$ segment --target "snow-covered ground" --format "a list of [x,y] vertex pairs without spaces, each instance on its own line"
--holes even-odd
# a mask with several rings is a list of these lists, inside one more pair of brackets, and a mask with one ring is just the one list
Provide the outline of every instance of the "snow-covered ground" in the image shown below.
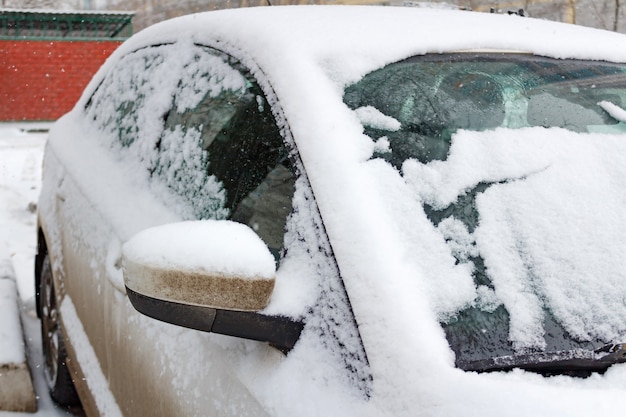
[[[25,345],[19,340],[9,340],[5,333],[1,335],[4,339],[0,345],[0,358],[14,356],[17,352],[11,351],[25,347],[37,394],[38,412],[34,414],[9,412],[0,411],[0,417],[37,416],[67,416],[71,414],[56,407],[51,402],[43,377],[41,344],[39,323],[34,308],[33,262],[36,250],[36,205],[40,189],[41,167],[43,151],[47,135],[47,124],[0,124],[0,262],[10,261],[14,272],[21,305],[21,317],[24,330]],[[11,315],[1,315],[0,320],[0,332],[9,325],[5,322]]]

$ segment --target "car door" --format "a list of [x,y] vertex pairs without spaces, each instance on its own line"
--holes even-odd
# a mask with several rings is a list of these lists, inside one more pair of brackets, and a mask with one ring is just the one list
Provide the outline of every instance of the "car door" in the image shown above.
[[[127,152],[130,139],[140,137],[138,118],[146,117],[146,109],[151,103],[147,80],[164,73],[166,46],[161,46],[137,51],[123,58],[124,71],[111,71],[104,79],[84,111],[67,117],[63,136],[53,138],[52,146],[66,172],[58,186],[57,213],[61,239],[64,280],[62,285],[66,296],[61,306],[61,312],[65,329],[86,383],[85,389],[80,389],[81,381],[77,383],[83,404],[90,414],[117,415],[128,414],[112,383],[111,372],[124,364],[124,356],[115,356],[113,346],[132,346],[131,336],[123,335],[122,324],[131,320],[135,310],[127,308],[121,268],[121,244],[127,235],[153,224],[175,220],[176,216],[169,213],[145,192],[135,193],[135,198],[128,198],[132,193],[132,178],[120,171],[120,158],[129,158]],[[153,387],[154,383],[147,379],[145,384],[134,385],[129,378],[123,390],[130,395],[152,403],[164,414],[175,413],[164,396],[158,395]]]

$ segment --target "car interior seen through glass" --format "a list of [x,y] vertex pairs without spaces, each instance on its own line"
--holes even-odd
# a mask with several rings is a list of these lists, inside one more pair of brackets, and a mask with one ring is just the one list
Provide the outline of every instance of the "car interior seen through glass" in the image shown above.
[[[625,132],[626,124],[612,117],[601,107],[601,102],[608,102],[623,108],[626,103],[626,67],[610,63],[569,60],[565,61],[521,54],[460,54],[419,56],[389,65],[368,75],[345,90],[344,101],[353,110],[370,107],[399,122],[399,127],[387,127],[374,123],[363,123],[365,133],[373,139],[387,138],[390,149],[375,153],[373,158],[383,158],[401,171],[404,160],[413,159],[423,164],[447,158],[453,134],[459,130],[483,131],[502,127],[512,129],[531,127],[561,128],[579,132]],[[470,369],[474,363],[490,358],[516,355],[509,338],[509,314],[503,304],[492,310],[471,305],[442,323],[448,340],[455,353],[458,367]],[[493,184],[482,182],[468,190],[449,206],[442,208],[423,205],[426,215],[435,226],[452,216],[461,221],[472,234],[480,221],[475,201],[477,196]],[[579,341],[566,332],[546,306],[544,325],[547,351],[561,351],[577,349],[593,350],[607,341]],[[468,260],[474,264],[473,277],[476,285],[494,288],[482,257],[479,253]]]
[[[106,133],[112,149],[136,159],[146,167],[155,182],[166,186],[190,208],[191,214],[185,216],[195,219],[229,219],[248,225],[263,239],[277,260],[282,249],[286,219],[290,212],[295,180],[294,171],[288,157],[288,152],[264,94],[246,69],[233,58],[219,51],[196,45],[192,59],[183,65],[183,75],[169,104],[169,108],[160,119],[154,119],[155,109],[165,105],[148,80],[162,76],[168,71],[163,64],[166,58],[173,53],[173,45],[161,45],[138,50],[124,57],[123,71],[112,71],[101,83],[87,104],[86,111],[96,126]],[[114,114],[105,120],[100,114]],[[113,94],[117,90],[125,94]]]

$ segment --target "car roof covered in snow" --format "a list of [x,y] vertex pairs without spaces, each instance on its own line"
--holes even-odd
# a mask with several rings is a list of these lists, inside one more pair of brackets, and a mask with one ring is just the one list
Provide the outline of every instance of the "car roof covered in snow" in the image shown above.
[[190,41],[220,49],[244,61],[251,58],[274,85],[286,75],[321,67],[333,81],[343,85],[354,82],[372,70],[413,55],[472,50],[517,51],[557,58],[572,58],[626,62],[625,38],[622,34],[579,26],[511,15],[408,7],[342,6],[274,6],[220,10],[184,16],[156,24],[141,31],[119,48],[112,57],[111,62],[134,50],[150,45]]

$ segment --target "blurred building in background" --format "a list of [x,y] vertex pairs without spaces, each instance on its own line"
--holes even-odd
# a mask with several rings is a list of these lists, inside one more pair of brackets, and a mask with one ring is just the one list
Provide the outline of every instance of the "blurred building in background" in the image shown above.
[[[135,12],[134,26],[136,31],[159,21],[185,14],[216,9],[265,5],[290,4],[374,4],[401,5],[404,0],[0,0],[1,7],[70,9],[75,10],[125,10]],[[550,20],[561,21],[626,33],[626,0],[442,0],[448,3],[464,8],[479,11],[488,11],[492,9],[502,11],[523,9],[531,16]],[[440,0],[434,0],[430,3],[440,3]]]
[[61,11],[49,9],[16,9],[2,8],[0,14],[0,121],[49,121],[56,120],[72,108],[95,73],[111,53],[127,38],[132,34],[132,21],[133,13],[125,12],[93,11]]

